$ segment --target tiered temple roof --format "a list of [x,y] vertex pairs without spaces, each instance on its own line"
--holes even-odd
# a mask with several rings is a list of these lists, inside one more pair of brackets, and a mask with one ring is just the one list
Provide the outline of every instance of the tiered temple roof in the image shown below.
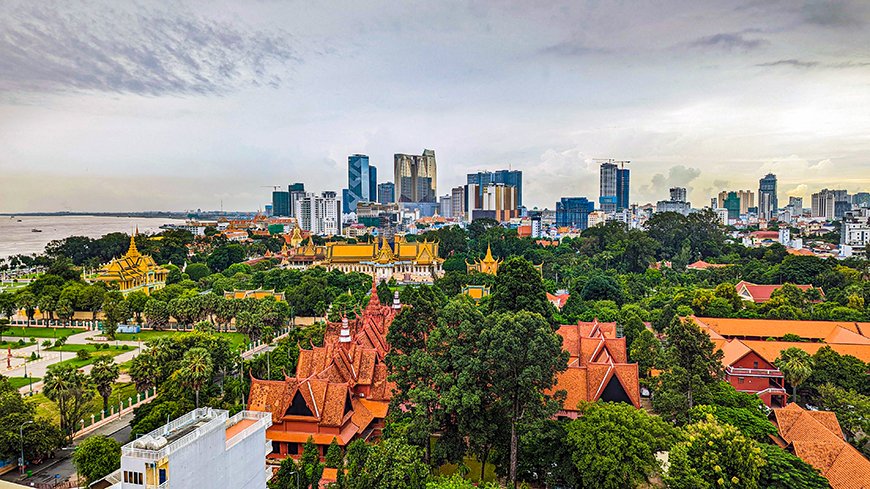
[[551,389],[551,393],[561,390],[567,390],[567,397],[558,416],[576,417],[578,413],[578,405],[584,401],[604,400],[626,402],[640,408],[639,380],[637,363],[628,363],[625,338],[616,338],[616,323],[600,323],[596,320],[592,322],[579,322],[575,324],[561,326],[557,332],[563,338],[563,349],[569,352],[568,369],[558,375],[556,386]]
[[273,424],[266,437],[275,442],[304,443],[310,435],[318,445],[328,445],[334,437],[342,447],[356,437],[368,437],[386,415],[394,386],[387,380],[387,370],[384,359],[390,347],[386,340],[388,329],[399,309],[395,303],[392,307],[380,304],[374,285],[369,302],[357,318],[328,324],[324,337],[324,346],[300,350],[295,376],[279,381],[252,379],[249,409],[272,412]]
[[136,247],[135,238],[138,233],[138,228],[131,237],[128,250],[122,257],[114,259],[102,267],[96,280],[109,283],[117,283],[120,290],[125,293],[135,290],[141,290],[149,295],[152,290],[163,287],[169,270],[158,265],[151,256],[141,254]]

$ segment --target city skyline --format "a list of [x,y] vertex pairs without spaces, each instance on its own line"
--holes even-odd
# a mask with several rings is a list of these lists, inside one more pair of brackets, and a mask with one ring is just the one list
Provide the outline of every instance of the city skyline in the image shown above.
[[865,88],[870,75],[870,6],[858,1],[832,4],[820,2],[744,2],[726,6],[711,2],[676,2],[654,7],[566,3],[541,6],[464,4],[348,5],[330,10],[286,5],[188,2],[173,9],[151,1],[134,5],[9,2],[0,7],[0,28],[10,34],[0,40],[0,167],[4,177],[0,212],[178,210],[195,208],[258,209],[270,200],[264,186],[303,182],[315,192],[345,188],[347,155],[364,152],[388,182],[395,153],[417,154],[426,147],[437,151],[439,195],[464,182],[466,173],[507,168],[525,172],[523,205],[552,209],[561,196],[598,198],[598,157],[631,159],[631,201],[642,204],[667,198],[669,187],[687,187],[690,202],[707,202],[722,190],[755,189],[766,173],[777,174],[779,202],[796,195],[807,201],[822,188],[843,188],[853,193],[870,187],[867,167],[870,93]]

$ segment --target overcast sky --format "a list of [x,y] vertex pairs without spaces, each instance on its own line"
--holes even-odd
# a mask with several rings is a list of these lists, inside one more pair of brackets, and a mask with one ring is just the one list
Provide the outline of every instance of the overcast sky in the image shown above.
[[553,208],[559,196],[598,196],[597,157],[632,160],[631,201],[642,203],[666,198],[669,185],[688,186],[691,201],[699,208],[721,189],[758,188],[758,179],[770,170],[778,175],[780,195],[808,195],[823,186],[870,191],[870,2],[731,1],[406,2],[349,1],[57,2],[0,1],[0,211],[202,209],[256,209],[269,201],[270,186],[303,180],[308,190],[337,190],[346,186],[347,154],[367,153],[379,171],[379,181],[392,180],[392,154],[436,150],[439,194],[465,182],[465,172],[509,167],[524,170],[525,205]]

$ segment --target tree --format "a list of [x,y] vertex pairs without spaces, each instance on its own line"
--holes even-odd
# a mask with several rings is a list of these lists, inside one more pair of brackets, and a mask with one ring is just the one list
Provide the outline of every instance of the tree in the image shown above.
[[699,489],[728,488],[755,489],[759,487],[760,468],[764,463],[759,449],[754,442],[741,434],[737,428],[726,424],[719,424],[711,415],[706,419],[686,427],[684,440],[678,443],[670,450],[668,471],[664,479],[671,489]]
[[333,439],[328,448],[325,457],[325,466],[329,468],[337,468],[342,467],[343,463],[343,455],[341,447],[338,444],[336,438]]
[[28,320],[28,327],[33,320],[37,306],[37,298],[30,292],[25,289],[25,291],[19,294],[17,300],[17,306],[25,311],[25,314]]
[[854,390],[859,393],[866,395],[870,394],[870,378],[866,374],[868,370],[868,365],[856,357],[849,355],[841,355],[827,345],[817,350],[813,357],[812,373],[803,385],[816,389],[820,386],[829,383],[847,390]]
[[367,489],[371,488],[386,489],[424,489],[429,472],[429,468],[421,460],[421,452],[419,448],[408,444],[400,438],[388,438],[375,445],[367,446],[360,440],[364,448],[363,450],[357,442],[352,443],[348,450],[347,462],[348,470],[345,486],[349,489]]
[[106,335],[113,339],[116,331],[119,324],[126,321],[130,315],[129,307],[121,293],[117,291],[109,291],[105,296],[102,308],[105,315],[105,320],[103,324],[104,328],[103,330]]
[[60,363],[49,366],[44,381],[44,395],[57,404],[60,417],[60,428],[70,443],[78,427],[78,423],[86,411],[88,402],[93,398],[93,388],[87,375],[78,370],[73,365]]
[[759,479],[759,487],[767,489],[826,489],[830,487],[827,479],[819,473],[819,471],[799,458],[775,445],[767,444],[759,445],[762,456],[766,463],[762,466]]
[[813,359],[807,352],[796,347],[790,347],[780,353],[780,356],[774,361],[774,365],[782,371],[784,378],[792,387],[792,396],[795,401],[797,398],[797,387],[809,378],[812,373]]
[[658,463],[654,456],[657,452],[667,450],[676,440],[676,430],[662,420],[628,404],[619,403],[595,402],[581,406],[581,416],[568,424],[568,443],[581,486],[586,487],[612,488],[637,487],[658,470]]
[[162,330],[168,325],[170,317],[170,313],[168,305],[164,302],[156,299],[150,298],[146,303],[143,310],[145,316],[150,327],[156,330]]
[[655,411],[670,419],[682,423],[690,421],[690,412],[697,398],[703,399],[709,397],[709,389],[719,378],[722,369],[721,360],[723,353],[715,348],[709,336],[705,333],[690,319],[682,320],[676,316],[666,331],[667,345],[662,355],[663,373],[658,377],[652,401]]
[[493,313],[514,312],[522,310],[539,314],[551,324],[553,320],[553,306],[547,299],[540,272],[528,261],[520,257],[515,256],[509,258],[503,263],[499,267],[489,304]]
[[498,402],[496,406],[504,409],[510,429],[509,480],[516,486],[519,428],[521,423],[532,423],[537,416],[547,417],[551,414],[539,408],[549,399],[541,393],[555,384],[556,374],[567,369],[568,352],[562,350],[562,338],[555,334],[546,318],[535,312],[522,311],[515,313],[503,313],[490,316],[487,325],[477,339],[477,350],[484,367],[481,375],[485,378]]
[[114,362],[114,358],[107,356],[99,356],[93,364],[90,375],[92,381],[103,401],[103,412],[108,414],[108,405],[109,397],[112,392],[113,385],[120,375],[120,366]]
[[302,454],[298,462],[294,461],[292,457],[287,457],[281,464],[275,476],[269,483],[269,489],[318,489],[323,472],[324,464],[320,463],[317,446],[315,445],[312,437],[309,437],[307,441],[304,445]]
[[661,345],[655,334],[648,330],[644,329],[632,344],[629,353],[630,360],[638,363],[638,370],[640,377],[644,378],[648,377],[652,368],[654,368],[661,351]]
[[847,435],[848,439],[866,455],[870,455],[870,449],[865,442],[870,432],[870,396],[862,395],[856,392],[843,389],[830,384],[819,386],[819,408],[834,412],[841,426]]
[[112,438],[100,435],[93,435],[86,438],[78,445],[73,453],[73,462],[78,473],[85,477],[88,483],[92,483],[120,468],[121,446],[119,442]]
[[142,316],[147,304],[150,300],[149,296],[139,290],[131,292],[126,296],[126,300],[129,311],[134,315],[137,324],[141,325],[143,321]]
[[187,273],[191,280],[196,282],[205,277],[209,276],[212,272],[207,264],[201,263],[192,263],[187,265],[184,272]]
[[161,375],[161,364],[157,353],[152,348],[143,352],[139,355],[133,358],[129,371],[129,374],[136,385],[137,390],[142,392],[157,386]]
[[197,347],[186,351],[182,360],[182,367],[179,372],[183,384],[190,388],[194,389],[196,398],[195,406],[199,409],[199,396],[200,390],[211,378],[213,367],[212,357],[205,348]]

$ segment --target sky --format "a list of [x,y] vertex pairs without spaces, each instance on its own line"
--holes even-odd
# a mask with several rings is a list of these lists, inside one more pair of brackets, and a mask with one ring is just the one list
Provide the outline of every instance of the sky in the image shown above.
[[823,187],[870,191],[870,2],[862,1],[516,1],[223,1],[155,2],[3,0],[0,4],[0,212],[51,211],[122,211],[208,209],[255,210],[269,202],[271,186],[303,181],[308,191],[339,190],[347,186],[347,154],[368,153],[381,181],[392,180],[393,154],[436,150],[439,194],[464,183],[467,172],[510,168],[524,171],[524,202],[528,207],[553,208],[560,196],[598,197],[598,157],[631,161],[631,201],[642,204],[666,198],[669,186],[687,186],[691,202],[699,208],[720,190],[755,189],[766,172],[778,175],[780,200],[792,195],[805,197]]

